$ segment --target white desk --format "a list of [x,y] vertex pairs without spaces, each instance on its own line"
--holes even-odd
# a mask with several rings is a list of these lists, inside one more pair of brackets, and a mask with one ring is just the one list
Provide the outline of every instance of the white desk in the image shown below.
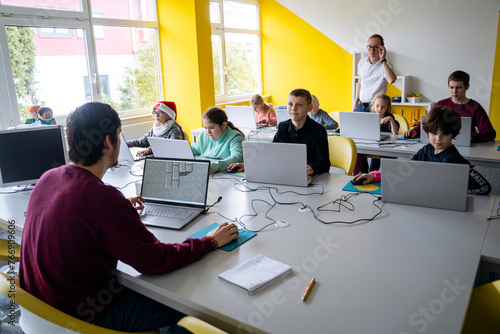
[[[177,271],[162,275],[142,276],[124,264],[120,266],[119,278],[122,283],[137,291],[189,314],[197,316],[232,333],[246,332],[297,333],[313,332],[322,333],[407,333],[459,333],[475,278],[488,226],[487,219],[498,202],[496,196],[469,196],[467,213],[382,203],[383,213],[374,221],[356,225],[324,225],[313,220],[311,213],[299,213],[300,205],[278,206],[268,214],[275,219],[288,221],[292,226],[266,230],[231,252],[219,250],[206,255],[204,259]],[[294,275],[253,296],[248,296],[218,278],[218,274],[260,253],[294,266]],[[271,200],[267,192],[240,193],[233,190],[234,181],[223,174],[216,174],[217,179],[210,179],[208,203],[213,203],[221,195],[224,199],[211,209],[230,217],[240,216],[250,212],[249,201],[258,198]],[[315,208],[346,193],[340,190],[350,178],[342,175],[323,174],[316,181],[325,184],[325,195],[300,196],[291,194],[275,195],[278,201],[301,201]],[[152,232],[163,242],[178,242],[211,223],[224,221],[217,214],[208,214],[198,218],[181,231],[151,228]],[[377,211],[371,204],[372,196],[362,195],[354,198],[355,211],[338,213],[324,212],[318,213],[321,219],[351,220],[372,215]],[[24,213],[30,192],[0,195],[0,216],[5,219]],[[106,173],[104,181],[119,187],[141,178],[130,174],[127,168],[123,167]],[[247,222],[249,228],[258,229],[269,222],[264,217],[267,206],[262,203],[256,203],[259,216]],[[303,303],[300,299],[311,277],[316,277],[317,283],[307,301]],[[124,188],[127,197],[135,194],[135,187],[133,183]],[[318,188],[290,188],[302,193],[314,193]]]
[[[488,224],[486,220],[493,206],[494,196],[470,196],[467,213],[389,204],[384,203],[382,216],[374,221],[353,226],[337,225],[324,225],[313,220],[311,214],[298,212],[299,205],[276,207],[270,214],[273,218],[287,221],[292,225],[287,228],[275,228],[261,232],[255,237],[232,252],[216,251],[209,254],[202,260],[175,272],[156,276],[136,276],[136,272],[121,265],[120,281],[129,287],[159,301],[206,320],[232,333],[239,332],[301,333],[309,332],[328,333],[334,331],[340,333],[414,333],[424,329],[428,333],[459,333],[473,285]],[[253,296],[248,296],[218,278],[218,274],[252,257],[259,253],[294,266],[294,275]],[[266,192],[240,193],[233,190],[234,181],[210,179],[209,203],[213,202],[220,195],[224,199],[211,210],[220,212],[231,218],[250,212],[248,204],[252,198],[270,199]],[[316,207],[345,193],[340,190],[350,178],[346,176],[327,174],[319,176],[318,181],[325,183],[325,195],[319,196],[277,195],[279,201],[301,201]],[[217,215],[206,214],[180,231],[151,229],[160,240],[167,242],[178,242],[211,223],[224,221]],[[371,206],[371,195],[362,195],[354,200],[356,211],[343,213],[321,212],[319,218],[351,220],[372,215],[377,210]],[[246,225],[253,229],[260,228],[268,222],[264,217],[265,205],[257,204],[261,214]],[[314,276],[317,283],[306,303],[301,302],[301,297],[309,281]],[[294,188],[300,192],[313,192],[313,188]]]

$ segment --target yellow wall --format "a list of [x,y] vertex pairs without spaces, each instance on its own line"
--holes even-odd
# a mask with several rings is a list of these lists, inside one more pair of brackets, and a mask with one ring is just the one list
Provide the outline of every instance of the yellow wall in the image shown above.
[[160,34],[161,59],[163,67],[164,96],[166,100],[175,101],[178,111],[178,121],[189,131],[202,126],[201,115],[206,108],[215,105],[211,41],[211,30],[209,14],[209,1],[203,0],[158,0],[158,6]]
[[499,24],[497,32],[497,39],[494,64],[492,84],[489,113],[489,117],[497,133],[496,140],[500,139],[500,19]]
[[271,96],[271,102],[276,105],[285,104],[290,91],[296,88],[305,88],[318,97],[322,109],[328,112],[336,110],[352,110],[352,55],[346,51],[316,29],[274,0],[261,0],[261,20],[263,79],[263,93]]

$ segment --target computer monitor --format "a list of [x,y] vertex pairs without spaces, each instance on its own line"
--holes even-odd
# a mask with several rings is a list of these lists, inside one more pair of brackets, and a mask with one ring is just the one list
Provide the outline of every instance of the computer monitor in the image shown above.
[[37,182],[44,172],[52,168],[67,164],[68,158],[66,141],[64,133],[63,126],[46,126],[30,127],[0,131],[0,187],[8,187],[12,186],[33,184]]

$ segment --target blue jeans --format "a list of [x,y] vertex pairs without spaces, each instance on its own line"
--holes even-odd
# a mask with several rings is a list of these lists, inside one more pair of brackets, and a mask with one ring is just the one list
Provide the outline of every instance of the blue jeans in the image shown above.
[[132,290],[125,288],[123,292],[114,299],[111,307],[103,314],[98,317],[94,323],[95,325],[115,330],[135,332],[157,330],[163,327],[168,327],[168,333],[192,333],[181,326],[176,325],[179,320],[183,318],[185,314],[153,300]]
[[356,107],[356,111],[359,112],[371,112],[369,104],[366,107],[362,105],[361,101],[358,101],[358,103]]

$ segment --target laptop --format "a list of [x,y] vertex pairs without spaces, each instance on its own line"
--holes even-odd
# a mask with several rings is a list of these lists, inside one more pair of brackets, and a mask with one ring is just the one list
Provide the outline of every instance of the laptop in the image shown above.
[[264,183],[306,187],[315,179],[307,174],[307,154],[306,145],[298,143],[273,143],[242,141],[245,170],[245,179],[249,182]]
[[[145,200],[144,208],[141,213],[141,218],[144,224],[151,226],[161,227],[175,229],[180,229],[189,223],[206,210],[206,203],[208,187],[209,167],[211,162],[202,160],[197,160],[162,158],[153,157],[145,160],[143,177],[141,191],[141,195]],[[164,216],[164,212],[172,213],[168,216]]]
[[380,117],[378,113],[355,112],[339,111],[340,136],[356,139],[380,141],[390,136],[390,134],[382,134],[380,130]]
[[[461,117],[461,129],[459,134],[452,141],[455,146],[459,146],[470,147],[471,143],[471,135],[472,121],[470,117]],[[428,135],[424,130],[422,125],[420,128],[420,141],[426,144],[430,143]],[[421,115],[421,125],[425,118],[427,115]]]
[[152,152],[155,157],[163,158],[186,159],[193,159],[195,158],[188,140],[184,140],[170,139],[153,137],[149,137],[148,139]]
[[450,210],[462,211],[466,210],[469,173],[469,165],[463,164],[442,163],[434,162],[396,159],[381,159],[381,187],[382,201],[386,202]]
[[[145,156],[137,157],[134,153],[135,153],[139,150],[135,149],[133,153],[127,145],[126,140],[122,132],[121,131],[120,135],[121,141],[119,154],[118,159],[119,163],[125,161],[132,164],[135,162],[145,159]],[[140,148],[141,150],[145,148]]]
[[284,109],[278,109],[278,107],[275,111],[276,113],[277,121],[278,125],[279,123],[287,120],[290,119],[288,112],[286,108]]
[[257,129],[257,127],[254,115],[254,111],[252,107],[248,106],[226,106],[226,112],[229,121],[233,123],[236,127],[240,128],[253,129]]

